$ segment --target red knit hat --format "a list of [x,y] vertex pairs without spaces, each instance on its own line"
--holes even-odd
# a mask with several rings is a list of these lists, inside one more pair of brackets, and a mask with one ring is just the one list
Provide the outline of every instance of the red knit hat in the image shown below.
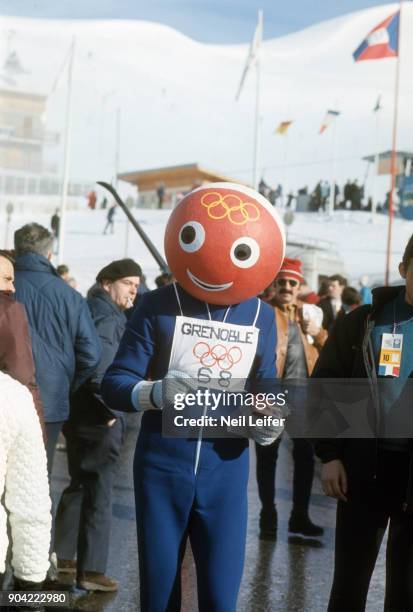
[[294,259],[286,257],[283,262],[280,270],[276,278],[292,279],[296,280],[300,283],[304,282],[304,278],[302,272],[302,262],[298,259]]

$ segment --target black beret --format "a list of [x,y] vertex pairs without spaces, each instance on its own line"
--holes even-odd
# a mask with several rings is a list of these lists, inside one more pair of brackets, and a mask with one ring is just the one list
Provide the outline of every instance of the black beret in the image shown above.
[[118,260],[112,262],[103,268],[98,274],[95,280],[100,283],[104,281],[111,281],[113,282],[122,278],[133,276],[142,277],[142,269],[135,261],[129,258]]

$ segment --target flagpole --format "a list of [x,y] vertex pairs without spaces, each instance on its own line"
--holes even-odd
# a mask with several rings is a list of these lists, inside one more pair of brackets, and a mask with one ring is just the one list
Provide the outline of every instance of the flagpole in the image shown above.
[[399,106],[400,72],[401,43],[402,10],[403,0],[400,0],[399,11],[398,48],[396,69],[393,126],[391,161],[391,188],[389,196],[388,232],[387,237],[386,267],[385,270],[385,285],[388,286],[390,279],[391,256],[392,236],[394,209],[394,195],[397,179],[397,140],[398,122]]
[[335,119],[332,128],[332,157],[331,174],[332,172],[330,186],[329,209],[329,213],[331,216],[334,212],[335,195],[336,177],[336,162],[335,158],[336,142],[336,121]]
[[283,180],[284,182],[282,186],[283,190],[283,206],[284,210],[288,201],[288,169],[287,165],[288,153],[288,130],[284,136],[283,167],[284,165]]
[[376,219],[377,207],[377,179],[379,172],[379,120],[380,106],[376,111],[375,134],[375,147],[374,168],[372,190],[372,206],[371,215],[372,223],[375,223]]
[[255,115],[254,138],[253,178],[253,187],[257,190],[260,178],[260,148],[261,144],[260,115],[260,98],[261,76],[261,70],[260,61],[263,26],[263,12],[260,8],[258,11],[258,34],[256,64],[256,94]]
[[69,182],[69,168],[71,144],[72,101],[72,82],[73,64],[75,48],[75,38],[73,38],[71,48],[68,70],[66,110],[64,138],[64,152],[63,175],[63,179],[60,210],[60,224],[59,231],[58,254],[58,264],[63,263],[66,220],[66,213]]

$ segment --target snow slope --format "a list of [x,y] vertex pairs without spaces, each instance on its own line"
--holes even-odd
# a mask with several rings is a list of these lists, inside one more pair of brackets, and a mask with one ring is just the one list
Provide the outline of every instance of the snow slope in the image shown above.
[[[376,224],[372,224],[368,213],[341,211],[335,213],[333,220],[314,213],[297,213],[295,222],[291,227],[291,236],[305,241],[310,238],[325,239],[333,242],[341,255],[350,281],[356,284],[362,275],[368,274],[373,282],[381,284],[384,278],[385,258],[384,254],[387,234],[387,217],[379,216]],[[67,231],[65,247],[65,260],[79,284],[78,288],[83,294],[91,286],[98,271],[110,261],[124,257],[125,253],[126,221],[121,211],[117,212],[114,235],[101,235],[105,224],[105,211],[69,211],[67,215]],[[163,235],[169,211],[141,210],[134,209],[134,214],[158,249],[163,253]],[[130,227],[128,255],[134,258],[142,265],[150,286],[154,286],[153,280],[159,273],[157,266],[135,231]],[[398,280],[397,265],[401,258],[403,249],[413,231],[413,223],[400,219],[395,219],[392,262],[392,281]],[[12,244],[12,232],[23,224],[34,220],[33,216],[15,215],[8,232],[8,247]],[[50,215],[37,215],[36,221],[48,227]],[[0,246],[2,248],[5,234],[4,218],[0,219]]]
[[[92,180],[112,177],[115,165],[115,109],[121,107],[121,144],[120,167],[122,171],[197,161],[204,165],[247,181],[251,181],[253,127],[254,75],[250,72],[238,104],[234,98],[247,53],[247,45],[219,45],[201,44],[164,25],[140,21],[61,21],[33,20],[0,16],[0,30],[5,41],[8,30],[14,30],[12,44],[29,74],[21,78],[19,87],[49,93],[74,35],[77,39],[74,69],[74,103],[72,169],[72,178]],[[326,110],[331,107],[343,112],[336,124],[337,175],[340,182],[365,174],[361,157],[374,151],[375,120],[372,109],[380,92],[383,96],[378,147],[386,150],[390,145],[395,60],[354,63],[351,54],[368,32],[383,19],[397,9],[397,4],[389,4],[351,14],[313,26],[295,34],[264,41],[262,61],[262,122],[264,175],[269,182],[282,181],[295,188],[304,184],[312,186],[321,177],[329,179],[331,175],[332,130],[319,137],[318,130]],[[405,2],[402,35],[401,101],[399,147],[410,149],[413,132],[413,115],[409,112],[413,98],[413,86],[410,78],[413,55],[413,3]],[[49,129],[62,129],[66,87],[62,77],[49,100],[46,122]],[[276,124],[287,119],[295,120],[287,141],[273,134]]]

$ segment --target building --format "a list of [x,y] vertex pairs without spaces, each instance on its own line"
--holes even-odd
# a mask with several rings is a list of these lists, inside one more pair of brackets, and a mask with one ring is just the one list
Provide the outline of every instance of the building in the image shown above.
[[[375,165],[376,169],[378,175],[387,175],[391,174],[391,165],[392,151],[388,150],[377,154],[363,157],[363,160]],[[409,176],[412,174],[413,154],[412,152],[400,151],[396,151],[396,169],[397,177],[404,176]]]
[[[34,205],[36,210],[45,209],[50,210],[55,208],[59,203],[62,191],[62,178],[57,161],[58,157],[58,147],[60,143],[60,134],[46,129],[44,120],[46,110],[47,96],[38,91],[36,79],[30,77],[30,73],[23,68],[16,52],[9,49],[0,76],[0,210],[11,203],[21,210],[25,207]],[[69,184],[69,196],[84,196],[91,190],[91,185],[79,182]],[[11,34],[9,32],[9,46]]]
[[136,186],[139,195],[138,206],[145,208],[172,208],[175,204],[184,194],[205,183],[216,182],[225,182],[240,183],[240,181],[205,169],[201,167],[196,163],[165,167],[122,173],[118,175],[118,179],[129,183]]
[[43,124],[42,117],[45,111],[46,97],[38,94],[9,89],[0,89],[0,194],[4,196],[46,194],[55,192],[58,188],[57,166],[46,165],[44,159],[44,150],[47,145],[56,146],[59,142],[59,137],[57,133],[46,132]]
[[313,288],[317,288],[323,280],[334,274],[340,274],[346,277],[346,272],[344,263],[334,243],[330,241],[325,240],[299,236],[293,236],[289,234],[286,250],[286,254],[288,257],[301,259],[303,266],[303,274],[309,286]]

